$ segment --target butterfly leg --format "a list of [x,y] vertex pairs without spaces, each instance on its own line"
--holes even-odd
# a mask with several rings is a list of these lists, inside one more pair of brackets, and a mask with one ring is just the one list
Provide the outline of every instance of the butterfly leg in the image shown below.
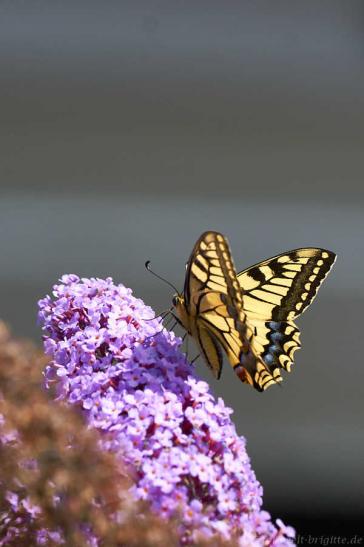
[[173,322],[173,315],[169,315],[168,319],[164,318],[162,322],[162,324],[165,320],[164,327],[164,328],[168,329],[170,324],[171,324],[171,319]]
[[177,323],[177,321],[175,321],[170,328],[167,329],[170,331],[171,331],[176,327]]
[[188,333],[186,332],[183,338],[183,341],[187,342],[186,343],[185,347],[185,351],[186,359],[188,359],[188,350],[189,342],[188,344],[189,340]]
[[192,359],[190,363],[191,365],[194,364],[195,361],[199,358],[201,354],[199,354],[201,353],[197,354],[197,356],[195,356],[193,360]]

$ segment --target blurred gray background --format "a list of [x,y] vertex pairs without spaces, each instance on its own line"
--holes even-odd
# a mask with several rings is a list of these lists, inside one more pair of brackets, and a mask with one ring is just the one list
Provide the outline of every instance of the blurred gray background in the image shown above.
[[363,362],[364,256],[363,252],[364,158],[364,5],[362,1],[227,1],[223,2],[129,1],[9,1],[0,2],[0,315],[18,335],[30,336],[39,343],[41,334],[35,320],[37,300],[47,294],[62,273],[71,272],[86,276],[114,276],[159,311],[170,305],[171,290],[146,272],[143,263],[150,258],[155,269],[182,289],[185,262],[197,237],[206,229],[220,230],[229,237],[238,270],[283,251],[302,246],[322,246],[337,252],[339,259],[312,307],[301,320],[303,348],[297,355],[294,372],[286,378],[283,387],[260,394],[239,383],[227,364],[220,382],[213,381],[201,360],[197,368],[234,410],[234,418],[240,433],[246,436],[255,471],[264,488],[265,507],[303,532],[346,530],[355,533],[363,510]]

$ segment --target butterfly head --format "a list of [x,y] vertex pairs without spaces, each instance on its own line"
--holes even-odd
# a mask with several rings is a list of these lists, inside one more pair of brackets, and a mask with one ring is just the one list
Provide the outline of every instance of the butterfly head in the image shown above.
[[185,307],[184,299],[183,296],[177,293],[173,294],[172,303],[177,312],[178,313],[180,309]]

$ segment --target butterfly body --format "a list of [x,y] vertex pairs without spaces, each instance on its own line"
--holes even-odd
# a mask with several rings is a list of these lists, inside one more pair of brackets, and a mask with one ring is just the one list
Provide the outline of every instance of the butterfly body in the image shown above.
[[177,314],[176,318],[181,325],[187,332],[187,333],[193,337],[191,316],[189,315],[184,301],[184,296],[177,294],[173,298],[173,304],[175,308]]
[[183,294],[176,294],[173,299],[177,319],[194,339],[215,377],[220,378],[223,362],[222,349],[240,379],[261,391],[282,381],[280,369],[290,370],[294,353],[300,346],[298,329],[293,321],[312,301],[322,281],[330,269],[335,259],[334,253],[321,249],[299,249],[276,256],[239,273],[236,272],[228,243],[225,237],[217,232],[209,231],[201,235],[194,247],[187,265],[185,282]]

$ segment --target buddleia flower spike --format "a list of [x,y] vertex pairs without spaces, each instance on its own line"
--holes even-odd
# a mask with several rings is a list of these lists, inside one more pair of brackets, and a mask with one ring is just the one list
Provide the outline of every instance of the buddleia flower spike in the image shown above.
[[293,530],[280,522],[276,526],[262,507],[262,489],[253,472],[245,446],[245,438],[238,436],[230,416],[232,412],[221,399],[215,400],[207,383],[200,380],[180,349],[181,339],[165,329],[161,334],[159,321],[144,321],[153,311],[122,285],[115,285],[111,279],[80,279],[76,276],[65,276],[53,291],[54,298],[47,297],[40,302],[39,315],[44,331],[44,345],[51,362],[46,369],[46,380],[49,385],[56,385],[58,397],[81,410],[90,427],[100,432],[100,447],[115,454],[129,471],[135,483],[130,492],[138,500],[145,500],[156,514],[165,519],[177,518],[178,535],[181,544],[191,545],[209,540],[216,545],[219,538],[243,546],[256,547],[264,545],[279,546],[292,545]]

